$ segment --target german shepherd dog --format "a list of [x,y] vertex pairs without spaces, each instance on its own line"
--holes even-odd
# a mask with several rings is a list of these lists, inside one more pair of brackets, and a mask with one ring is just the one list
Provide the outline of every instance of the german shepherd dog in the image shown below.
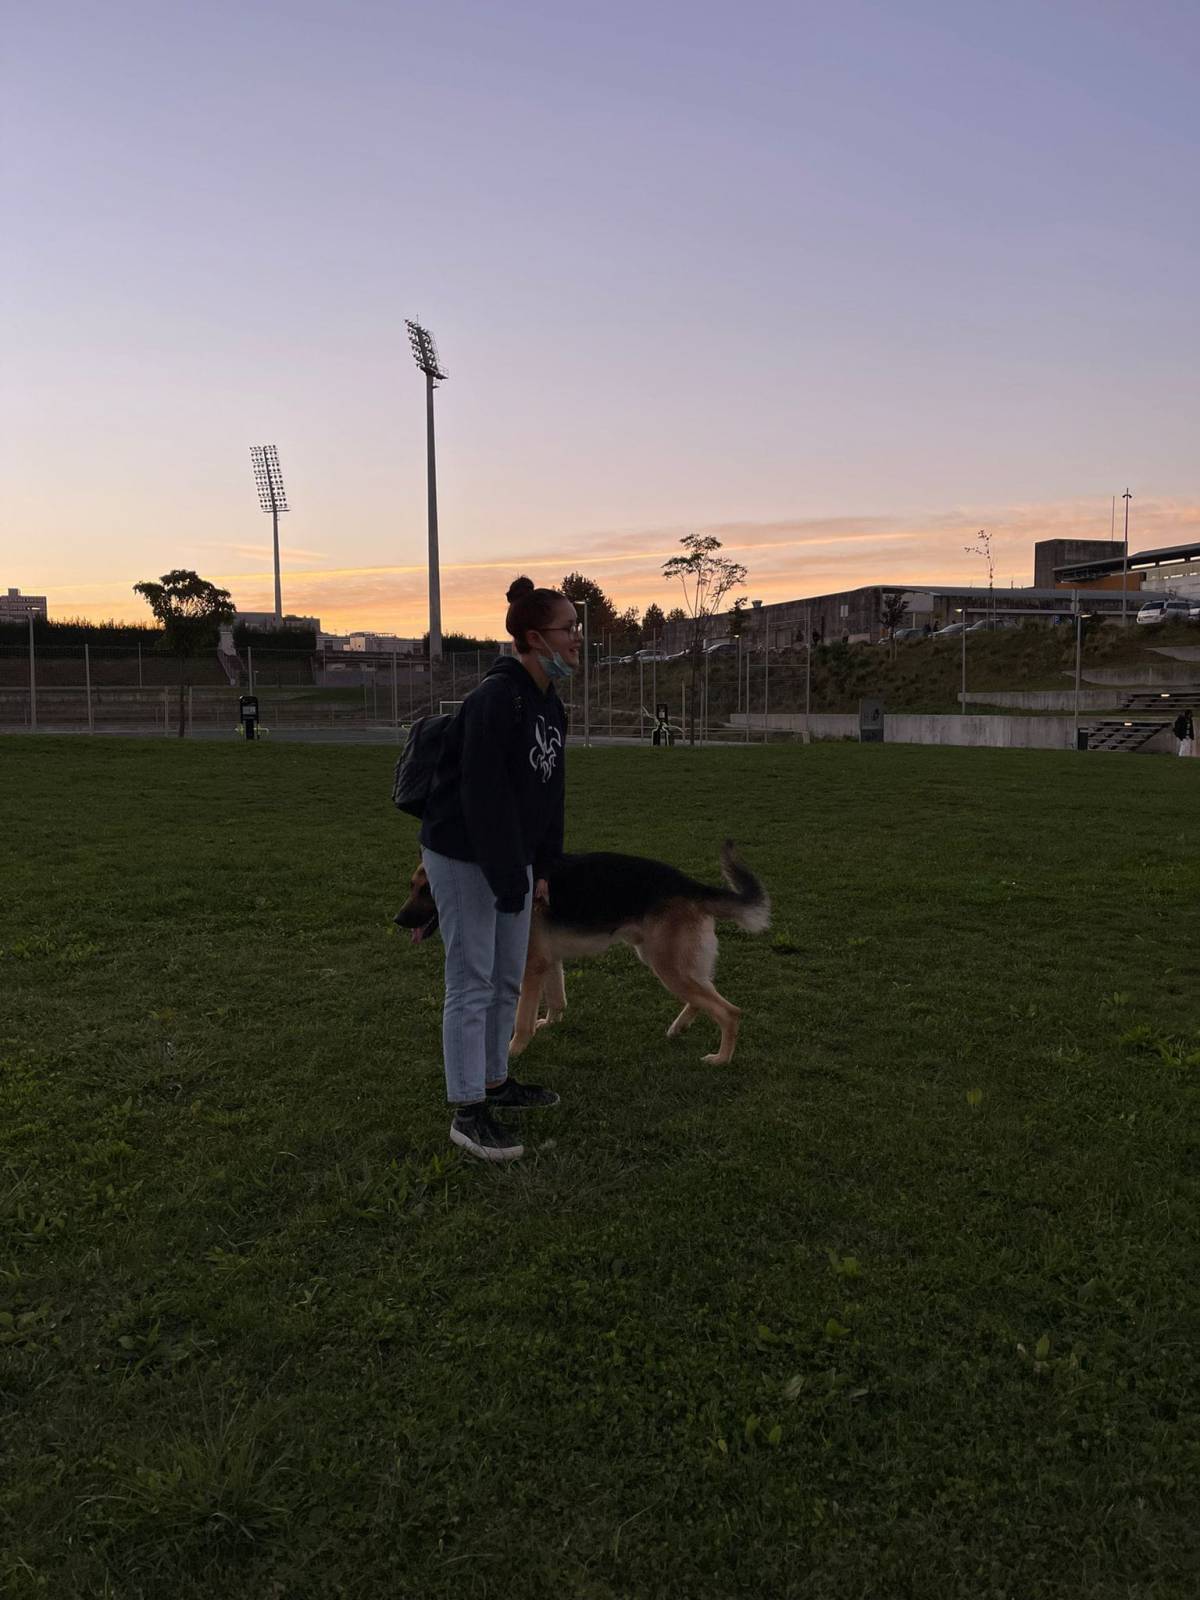
[[[751,934],[766,930],[770,919],[770,899],[757,877],[738,859],[732,842],[727,840],[720,855],[724,888],[707,886],[656,860],[601,852],[564,856],[552,867],[548,880],[548,905],[533,905],[527,957],[509,1055],[515,1057],[525,1050],[537,1029],[560,1019],[566,1009],[563,961],[601,954],[617,942],[629,943],[671,994],[684,1003],[682,1010],[666,1031],[670,1038],[685,1032],[700,1012],[713,1019],[720,1031],[718,1050],[703,1057],[705,1063],[723,1065],[732,1059],[742,1012],[718,993],[713,982],[718,950],[715,921],[730,920]],[[438,913],[423,866],[411,877],[409,897],[394,920],[419,943],[437,930]],[[538,1018],[543,999],[547,1015]]]

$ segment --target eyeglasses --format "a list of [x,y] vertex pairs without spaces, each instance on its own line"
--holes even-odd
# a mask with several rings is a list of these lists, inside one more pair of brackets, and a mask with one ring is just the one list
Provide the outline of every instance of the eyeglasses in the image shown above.
[[557,627],[548,627],[538,630],[543,633],[556,632],[562,632],[566,634],[571,638],[578,639],[582,638],[583,631],[581,624],[575,623],[570,625]]

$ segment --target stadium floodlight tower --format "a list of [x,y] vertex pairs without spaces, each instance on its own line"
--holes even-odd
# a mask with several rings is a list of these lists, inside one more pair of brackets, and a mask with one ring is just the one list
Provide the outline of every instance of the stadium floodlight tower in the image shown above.
[[428,523],[429,617],[429,660],[440,659],[442,654],[441,614],[433,392],[438,382],[445,381],[449,375],[441,365],[433,336],[419,323],[407,319],[406,324],[416,364],[426,378]]
[[282,614],[278,515],[289,511],[278,456],[277,447],[273,445],[251,446],[252,464],[262,511],[272,513],[273,525],[274,568],[274,605],[276,625],[282,626]]

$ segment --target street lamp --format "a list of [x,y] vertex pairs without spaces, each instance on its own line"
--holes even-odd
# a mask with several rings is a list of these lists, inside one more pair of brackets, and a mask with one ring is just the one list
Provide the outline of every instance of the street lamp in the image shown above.
[[271,513],[273,522],[274,581],[275,618],[277,627],[282,625],[282,615],[278,515],[289,511],[276,445],[251,446],[252,464],[262,511]]
[[1125,503],[1124,524],[1124,543],[1122,597],[1122,626],[1128,626],[1128,562],[1129,546],[1128,535],[1129,513],[1129,504],[1132,497],[1128,487],[1122,497]]
[[422,326],[413,320],[406,320],[409,338],[416,364],[426,377],[428,525],[429,611],[429,660],[440,659],[442,654],[441,616],[433,394],[436,383],[447,380],[448,374],[441,365],[433,336]]

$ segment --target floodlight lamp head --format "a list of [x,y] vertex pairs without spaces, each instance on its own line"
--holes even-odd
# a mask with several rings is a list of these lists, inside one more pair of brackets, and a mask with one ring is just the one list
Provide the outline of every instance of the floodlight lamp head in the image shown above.
[[251,447],[252,465],[261,508],[265,512],[285,512],[289,511],[276,445]]
[[406,325],[415,361],[419,369],[432,379],[445,381],[449,375],[441,365],[435,342],[431,333],[416,321],[406,320]]

